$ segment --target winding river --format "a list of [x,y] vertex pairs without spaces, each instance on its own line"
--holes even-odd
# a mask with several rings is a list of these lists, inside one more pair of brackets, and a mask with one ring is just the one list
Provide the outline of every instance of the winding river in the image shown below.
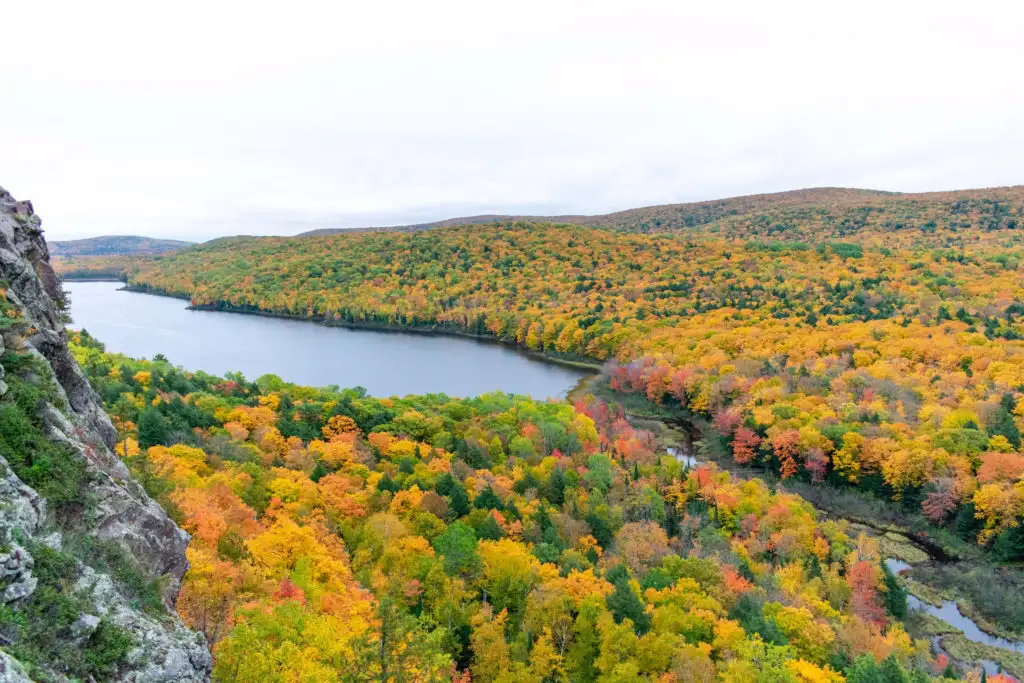
[[328,327],[313,322],[220,312],[190,310],[183,300],[120,290],[121,282],[65,282],[71,297],[72,327],[83,328],[105,344],[109,351],[148,359],[159,353],[181,367],[220,375],[237,370],[252,380],[264,374],[276,374],[287,382],[315,386],[364,387],[372,395],[385,396],[442,392],[452,396],[472,396],[496,390],[530,395],[535,398],[563,397],[586,375],[583,371],[548,363],[501,345],[466,338]]

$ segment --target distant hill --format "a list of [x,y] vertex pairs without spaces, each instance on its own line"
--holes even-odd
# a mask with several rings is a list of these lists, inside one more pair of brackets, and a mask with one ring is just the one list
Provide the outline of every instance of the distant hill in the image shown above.
[[347,228],[324,228],[298,233],[297,237],[322,236],[343,233],[374,232],[388,231],[399,232],[413,232],[451,226],[502,223],[514,221],[545,223],[549,222],[583,224],[582,221],[588,217],[579,215],[547,216],[509,214],[495,214],[453,218],[430,222],[395,226],[382,226]]
[[132,255],[152,255],[170,252],[192,246],[191,242],[175,240],[151,238],[140,236],[99,236],[101,237],[64,241],[49,241],[50,255],[64,257],[97,256]]
[[598,215],[527,216],[523,215],[483,215],[401,226],[351,229],[323,229],[306,232],[299,236],[312,236],[351,232],[382,231],[410,232],[457,225],[500,223],[515,221],[573,224],[634,232],[657,232],[688,229],[717,224],[721,230],[739,236],[766,236],[805,237],[808,230],[821,229],[824,236],[836,237],[854,232],[868,224],[888,224],[897,230],[903,224],[927,223],[932,213],[941,221],[971,214],[989,214],[997,222],[1004,217],[999,215],[1001,206],[1019,203],[1024,195],[1024,186],[925,193],[904,193],[848,188],[822,187],[688,203],[657,205]]

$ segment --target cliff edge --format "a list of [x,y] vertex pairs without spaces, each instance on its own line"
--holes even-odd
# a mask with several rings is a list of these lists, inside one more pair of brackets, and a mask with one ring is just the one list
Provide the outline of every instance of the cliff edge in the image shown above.
[[202,636],[185,628],[172,608],[187,565],[185,551],[189,538],[144,491],[113,451],[117,433],[67,347],[64,327],[68,302],[50,265],[40,220],[29,202],[19,202],[0,187],[0,682],[34,680],[207,681],[212,661]]

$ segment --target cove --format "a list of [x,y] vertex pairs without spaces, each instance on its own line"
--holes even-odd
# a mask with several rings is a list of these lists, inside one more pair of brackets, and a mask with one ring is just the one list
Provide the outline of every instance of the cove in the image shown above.
[[250,379],[273,373],[288,382],[312,386],[364,387],[373,396],[439,393],[463,398],[497,390],[540,398],[563,398],[587,373],[578,369],[555,365],[498,344],[461,337],[330,327],[311,322],[223,312],[190,310],[184,300],[121,290],[121,282],[65,281],[64,286],[71,296],[71,327],[83,328],[105,344],[108,350],[134,357],[151,358],[158,353],[187,370],[200,370],[219,375],[237,370]]

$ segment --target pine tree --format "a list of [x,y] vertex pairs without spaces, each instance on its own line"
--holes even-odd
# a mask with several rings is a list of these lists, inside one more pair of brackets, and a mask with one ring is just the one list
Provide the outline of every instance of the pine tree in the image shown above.
[[170,426],[163,414],[157,408],[149,408],[140,415],[138,426],[138,438],[140,447],[147,448],[158,445],[167,445]]

